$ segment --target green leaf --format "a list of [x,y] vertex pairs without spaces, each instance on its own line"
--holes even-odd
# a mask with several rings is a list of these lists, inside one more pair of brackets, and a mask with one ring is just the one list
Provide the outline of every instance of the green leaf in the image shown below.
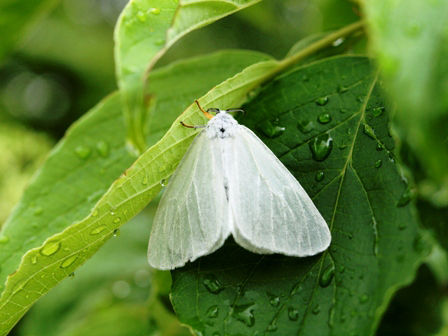
[[448,130],[446,126],[448,119],[448,66],[446,60],[448,56],[448,31],[445,26],[448,19],[448,1],[437,1],[401,0],[395,1],[381,0],[363,2],[371,38],[385,82],[389,87],[390,94],[397,105],[397,118],[407,140],[415,151],[433,179],[440,181],[444,180],[448,186],[448,144],[446,140],[448,136]]
[[[1,285],[7,280],[6,288],[0,301],[0,331],[6,331],[13,326],[31,304],[93,254],[116,229],[144,207],[161,188],[159,179],[148,197],[141,197],[131,184],[139,186],[138,190],[149,188],[144,183],[144,171],[129,181],[133,197],[139,197],[140,203],[135,205],[130,197],[127,201],[131,211],[124,217],[108,217],[110,229],[101,231],[104,227],[97,222],[101,217],[91,209],[114,181],[133,161],[125,147],[125,130],[120,107],[120,98],[116,93],[101,103],[71,129],[64,140],[58,145],[26,192],[13,215],[5,225],[0,239]],[[188,104],[215,85],[255,62],[263,61],[270,58],[262,54],[244,51],[225,51],[181,62],[154,72],[151,79],[156,85],[157,102],[150,125],[152,132],[147,141],[154,144]],[[123,196],[120,183],[125,179],[120,179],[102,202],[101,209],[106,207],[107,199],[112,198],[112,202],[119,202]],[[43,257],[59,248],[58,244],[50,244],[57,239],[70,241],[58,250],[55,256]],[[20,283],[36,289],[31,296],[27,297],[26,291],[15,291],[21,288]],[[147,174],[159,169],[160,162],[155,159]],[[62,266],[64,257],[69,259],[64,265],[73,260],[69,273]],[[50,241],[49,250],[38,251],[46,239]],[[55,275],[50,277],[45,268],[54,266]],[[90,213],[92,217],[79,223],[74,222],[86,217]],[[81,255],[74,260],[75,251],[82,251]],[[49,238],[67,228],[66,232],[55,237]],[[83,234],[90,239],[82,240]],[[87,225],[98,225],[96,229]],[[37,276],[35,272],[44,272]],[[54,264],[58,260],[60,265]]]
[[259,255],[248,252],[230,240],[216,252],[173,272],[173,305],[181,321],[202,334],[263,334],[274,330],[283,335],[327,335],[372,334],[391,295],[398,287],[411,281],[422,254],[417,224],[411,212],[411,205],[397,206],[405,189],[405,185],[393,160],[394,141],[388,134],[386,113],[381,113],[385,105],[378,86],[377,76],[366,57],[337,57],[314,63],[281,76],[267,85],[253,101],[245,106],[247,117],[241,121],[255,131],[296,177],[313,200],[331,229],[333,242],[328,250],[314,257],[295,258],[278,255]]
[[2,37],[2,42],[0,45],[0,61],[9,53],[29,25],[33,23],[43,14],[50,10],[58,1],[56,0],[31,0],[27,1],[3,0],[0,5],[0,34]]
[[[143,79],[149,72],[160,57],[181,37],[193,30],[211,23],[223,17],[260,1],[261,0],[241,0],[211,1],[189,0],[181,1],[179,5],[174,0],[131,0],[123,11],[116,26],[115,35],[115,54],[117,74],[119,88],[123,93],[123,103],[126,122],[129,129],[128,137],[134,147],[141,152],[147,148],[143,138],[147,115],[148,103],[143,100],[145,91]],[[154,86],[150,83],[149,87],[151,92]]]

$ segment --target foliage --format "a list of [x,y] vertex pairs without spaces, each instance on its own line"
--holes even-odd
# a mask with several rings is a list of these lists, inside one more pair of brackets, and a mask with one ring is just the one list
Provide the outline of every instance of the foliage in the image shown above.
[[[434,244],[445,254],[448,196],[446,131],[447,109],[445,95],[448,79],[444,61],[447,57],[444,1],[362,2],[359,8],[344,0],[312,1],[324,20],[301,28],[303,40],[279,42],[277,29],[292,30],[292,26],[260,23],[260,17],[271,23],[296,13],[300,1],[239,0],[213,1],[187,0],[131,0],[121,12],[114,30],[117,90],[104,98],[71,127],[45,160],[2,228],[0,239],[0,334],[7,334],[29,309],[36,304],[14,331],[24,335],[49,334],[47,321],[51,321],[53,335],[80,335],[93,330],[96,335],[189,334],[181,323],[197,334],[214,335],[244,334],[361,335],[396,332],[396,312],[408,305],[415,322],[408,330],[408,334],[435,333],[444,327],[444,293],[447,277],[439,275],[445,259],[431,252]],[[289,169],[311,197],[332,230],[332,244],[328,250],[316,256],[305,258],[252,254],[230,239],[217,251],[170,273],[150,270],[146,263],[146,247],[158,194],[170,178],[197,132],[182,127],[179,122],[202,125],[207,121],[194,103],[198,98],[203,107],[242,107],[247,113],[238,121],[253,130]],[[26,48],[13,50],[14,43],[41,11],[56,2],[9,2],[0,29],[1,34],[14,30],[0,51],[0,56],[10,54],[9,62],[31,51]],[[250,25],[264,44],[291,50],[278,60],[267,53],[244,50],[251,48],[243,26]],[[225,42],[233,28],[243,48],[201,54],[201,40],[213,44],[220,37]],[[437,305],[426,314],[434,322],[429,327],[412,301],[414,295],[422,296],[421,306]],[[6,97],[13,84],[0,88],[0,96]],[[357,12],[362,13],[366,21],[356,21]],[[182,57],[197,49],[194,58]],[[2,117],[2,127],[13,121]]]

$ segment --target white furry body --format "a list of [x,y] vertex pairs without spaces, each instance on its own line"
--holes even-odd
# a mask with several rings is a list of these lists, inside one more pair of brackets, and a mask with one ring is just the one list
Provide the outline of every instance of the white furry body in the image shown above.
[[152,230],[148,250],[148,259],[151,266],[160,269],[171,269],[182,266],[187,262],[211,253],[221,246],[229,235],[233,235],[236,242],[243,247],[255,253],[280,253],[291,256],[303,257],[317,254],[329,247],[331,236],[327,224],[309,197],[298,182],[270,150],[251,130],[241,125],[229,114],[222,110],[209,121],[205,129],[198,134],[180,163],[161,199]]

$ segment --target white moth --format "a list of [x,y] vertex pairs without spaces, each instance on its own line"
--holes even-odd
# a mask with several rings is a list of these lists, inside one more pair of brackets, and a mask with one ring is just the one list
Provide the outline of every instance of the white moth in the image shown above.
[[[230,234],[239,245],[252,252],[266,254],[279,253],[290,256],[304,257],[314,255],[327,249],[331,240],[330,231],[325,221],[307,194],[295,178],[262,141],[248,128],[239,124],[229,113],[243,110],[225,110],[213,109],[203,110],[199,107],[210,120],[206,126],[184,126],[193,128],[206,127],[195,138],[172,177],[161,199],[155,218],[149,241],[148,256],[149,264],[154,268],[167,270],[183,266],[187,262],[211,253],[221,247]],[[216,112],[215,118],[208,112]]]

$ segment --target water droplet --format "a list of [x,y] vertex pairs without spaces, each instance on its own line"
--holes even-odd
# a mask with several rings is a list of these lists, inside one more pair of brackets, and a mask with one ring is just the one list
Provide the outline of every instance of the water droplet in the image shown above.
[[89,147],[82,145],[75,147],[75,152],[80,158],[85,159],[89,157],[91,152],[91,149]]
[[94,217],[98,216],[99,212],[98,210],[94,210],[93,214],[92,212],[92,217]]
[[96,147],[99,153],[102,157],[106,157],[109,153],[109,146],[107,142],[103,140],[100,140],[96,145]]
[[38,255],[36,254],[32,256],[31,259],[31,263],[35,265],[36,264],[37,264],[38,259]]
[[329,99],[328,97],[321,97],[317,99],[316,102],[317,105],[322,106],[326,105],[328,103]]
[[360,303],[364,303],[368,301],[368,297],[369,298],[367,294],[363,294],[359,299]]
[[316,174],[316,180],[319,182],[323,180],[325,176],[323,171],[318,171]]
[[329,123],[332,119],[330,114],[328,113],[323,113],[318,116],[318,120],[321,124],[325,124]]
[[254,310],[250,308],[255,304],[253,303],[250,303],[242,305],[236,306],[233,307],[233,311],[232,316],[234,316],[237,320],[242,322],[246,325],[250,327],[252,327],[255,323],[255,319],[253,311]]
[[345,144],[341,144],[340,146],[339,144],[339,149],[342,150],[346,148],[348,146]]
[[277,330],[277,326],[276,325],[274,320],[269,326],[268,324],[267,331],[272,332],[276,331]]
[[120,236],[121,232],[120,229],[115,229],[113,232],[113,236],[115,237]]
[[217,305],[215,305],[208,308],[206,314],[209,318],[217,318],[219,313],[219,306]]
[[160,14],[161,10],[158,8],[151,8],[149,11],[150,13],[156,15]]
[[68,267],[73,264],[78,257],[78,255],[73,255],[69,257],[62,262],[60,266],[61,268],[65,268]]
[[363,130],[364,134],[365,134],[370,137],[370,138],[375,139],[375,135],[374,131],[370,125],[366,124],[364,124]]
[[267,122],[262,123],[257,129],[263,134],[271,139],[276,138],[283,134],[285,130],[285,128],[278,125],[274,125],[269,121],[265,121]]
[[318,304],[317,304],[312,311],[312,313],[317,315],[318,314],[320,313],[321,309],[320,305]]
[[373,109],[372,112],[375,117],[379,116],[383,113],[384,109],[384,107],[377,107]]
[[142,180],[142,184],[144,185],[147,185],[148,183],[148,177],[146,174]]
[[379,142],[378,141],[376,148],[379,152],[380,151],[384,149],[384,146]]
[[40,253],[45,256],[49,256],[55,254],[60,248],[61,247],[61,243],[58,241],[49,241],[41,248]]
[[162,187],[163,187],[167,185],[166,180],[167,179],[162,179],[160,183]]
[[35,207],[34,214],[35,216],[39,216],[43,213],[43,209],[41,207],[37,207],[36,209]]
[[379,159],[375,162],[374,167],[376,168],[380,168],[382,164],[382,160],[380,159]]
[[153,43],[157,46],[161,46],[165,44],[165,40],[164,39],[160,39],[158,40]]
[[160,173],[164,172],[166,170],[166,166],[165,165],[161,165],[160,167],[159,165],[158,172]]
[[298,310],[292,307],[289,307],[288,310],[288,316],[291,321],[296,321],[298,320],[299,314]]
[[100,233],[101,232],[106,229],[106,226],[105,225],[101,225],[101,226],[94,228],[90,233],[91,235],[95,235]]
[[345,269],[345,268],[342,264],[339,268],[339,272],[342,273],[344,273]]
[[410,201],[413,195],[413,193],[412,189],[408,187],[408,188],[405,189],[397,204],[398,207],[403,207],[407,205]]
[[319,280],[319,283],[321,287],[327,287],[331,282],[334,276],[335,270],[335,269],[334,265],[329,265],[323,272]]
[[315,127],[313,122],[311,121],[302,120],[298,122],[297,127],[301,133],[306,134],[312,131]]
[[120,217],[116,217],[118,218],[114,219],[113,223],[118,223],[122,220],[121,219]]
[[341,109],[338,111],[342,114],[344,114],[348,111],[345,109]]
[[363,103],[364,101],[364,97],[360,96],[359,95],[356,99],[358,102]]
[[323,161],[329,156],[333,146],[333,140],[329,134],[328,133],[324,133],[312,139],[309,144],[312,153],[315,160],[319,161]]
[[72,272],[67,276],[71,279],[73,279],[75,277],[75,273],[73,272]]
[[139,11],[136,16],[137,16],[138,20],[143,23],[144,22],[146,21],[146,15],[143,11]]
[[406,228],[406,224],[404,223],[400,223],[398,228],[400,229],[398,230],[405,230]]
[[115,211],[111,211],[110,213],[113,217],[114,216],[116,215]]
[[353,234],[351,233],[348,234],[349,239],[353,239]]
[[222,286],[219,282],[217,277],[214,275],[209,273],[205,275],[204,282],[203,280],[204,285],[209,292],[213,294],[217,294],[221,292],[224,288]]
[[274,294],[268,292],[267,294],[270,300],[270,304],[274,307],[278,307],[280,303],[280,297]]
[[0,234],[0,242],[1,244],[5,244],[9,242],[9,238],[8,236],[4,234]]

